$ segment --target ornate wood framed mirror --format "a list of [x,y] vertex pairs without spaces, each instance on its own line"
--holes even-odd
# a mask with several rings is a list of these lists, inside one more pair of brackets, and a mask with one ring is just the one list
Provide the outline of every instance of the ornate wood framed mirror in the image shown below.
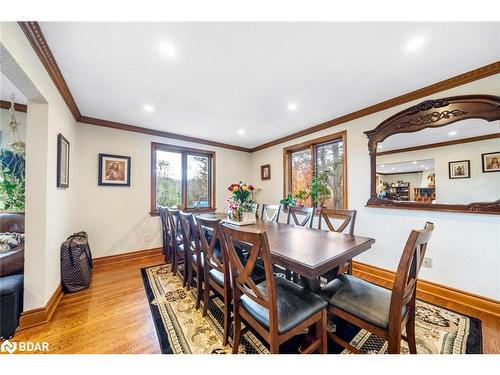
[[370,196],[366,206],[374,207],[490,214],[500,214],[500,97],[489,95],[466,95],[433,100],[428,100],[400,112],[384,121],[374,129],[366,132],[371,163],[371,183]]

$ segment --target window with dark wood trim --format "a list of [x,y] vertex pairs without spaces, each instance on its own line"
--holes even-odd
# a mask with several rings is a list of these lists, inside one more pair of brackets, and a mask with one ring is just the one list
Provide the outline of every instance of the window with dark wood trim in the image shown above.
[[[284,170],[284,185],[283,194],[285,198],[290,193],[295,196],[301,190],[308,192],[312,178],[328,171],[328,183],[331,195],[331,198],[324,202],[324,206],[329,208],[342,209],[347,209],[347,169],[346,138],[347,134],[345,131],[315,139],[310,141],[284,148],[283,160]],[[297,201],[296,203],[311,207],[313,203],[311,197]]]
[[171,207],[176,206],[187,211],[215,211],[215,152],[151,142],[151,214],[157,214],[157,205]]

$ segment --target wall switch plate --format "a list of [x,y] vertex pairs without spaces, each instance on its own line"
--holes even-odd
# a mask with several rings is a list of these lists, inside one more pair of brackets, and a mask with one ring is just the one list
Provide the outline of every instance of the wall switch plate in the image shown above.
[[432,268],[432,258],[428,257],[425,257],[423,261],[423,267],[430,268]]

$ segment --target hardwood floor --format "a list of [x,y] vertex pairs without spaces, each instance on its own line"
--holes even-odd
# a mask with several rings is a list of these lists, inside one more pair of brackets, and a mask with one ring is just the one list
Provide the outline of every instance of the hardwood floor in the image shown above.
[[165,262],[162,255],[155,255],[142,258],[121,261],[110,264],[95,264],[92,283],[89,289],[73,294],[64,295],[55,313],[51,322],[21,331],[14,336],[13,341],[48,341],[50,353],[125,353],[129,354],[140,353],[144,354],[155,353],[161,353],[153,321],[143,285],[140,269]]
[[[51,322],[21,331],[16,334],[12,341],[49,341],[50,353],[156,353],[161,352],[144,289],[140,269],[145,267],[163,263],[162,255],[151,255],[143,258],[127,259],[112,263],[100,264],[95,265],[92,284],[89,289],[73,294],[64,295],[55,313]],[[500,353],[500,320],[487,315],[475,316],[483,321],[483,349],[485,353]],[[457,311],[455,305],[442,306]],[[461,311],[472,316],[473,312]]]

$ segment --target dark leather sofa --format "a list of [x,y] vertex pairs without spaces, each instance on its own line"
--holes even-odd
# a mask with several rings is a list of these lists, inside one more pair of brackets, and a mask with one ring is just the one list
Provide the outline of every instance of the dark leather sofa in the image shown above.
[[[7,253],[0,254],[0,338],[7,339],[13,336],[19,324],[19,320],[23,307],[23,288],[24,256],[24,242]],[[24,224],[24,215],[13,213],[2,213],[0,216],[0,232],[13,232],[24,233],[25,229]]]

